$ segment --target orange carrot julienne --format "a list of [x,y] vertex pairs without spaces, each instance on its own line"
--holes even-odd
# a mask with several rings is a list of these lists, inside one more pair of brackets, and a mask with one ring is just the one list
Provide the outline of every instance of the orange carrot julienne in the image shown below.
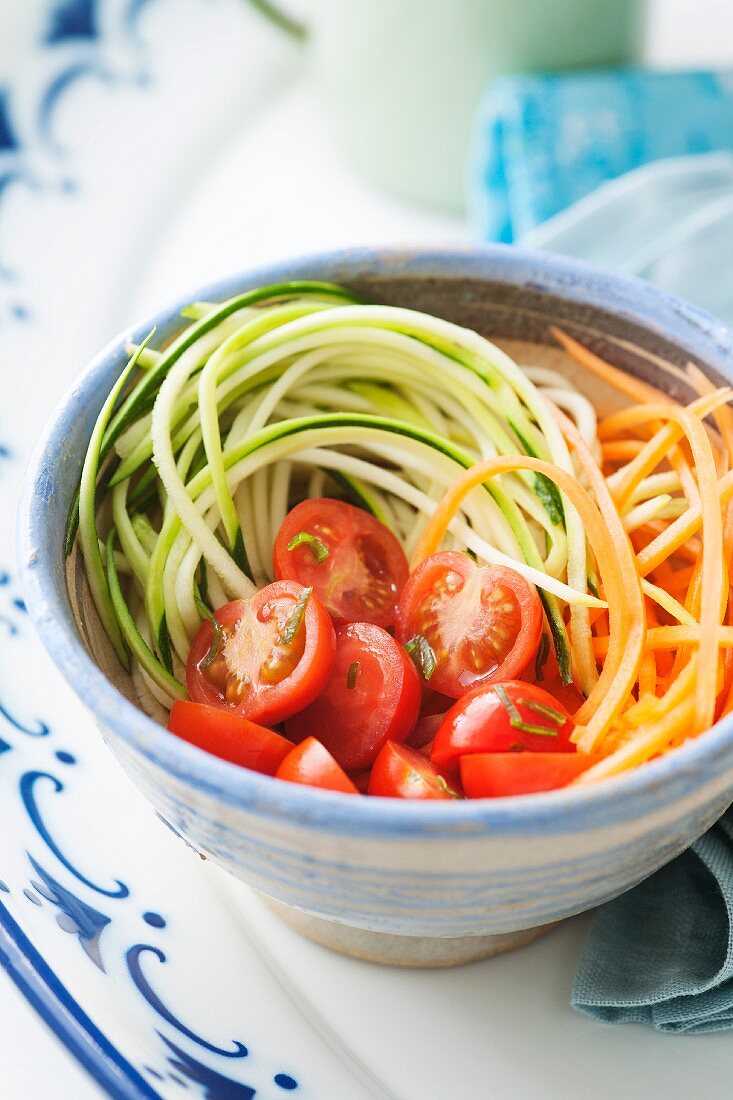
[[[643,407],[636,406],[615,414],[615,418],[623,418],[623,426],[650,420],[670,420],[674,423],[666,423],[645,446],[642,451],[611,479],[611,490],[619,508],[623,509],[634,489],[666,456],[671,447],[685,434],[678,415],[685,413],[701,418],[708,415],[718,405],[729,399],[730,391],[726,389],[698,399],[686,408],[661,404]],[[613,418],[608,418],[607,423]]]
[[[645,641],[645,647],[650,650],[671,650],[683,645],[695,646],[699,644],[700,638],[700,626],[674,625],[676,626],[655,626],[647,630]],[[733,648],[733,626],[724,626],[719,629],[719,645],[728,649]],[[604,636],[598,636],[593,639],[594,654],[598,657],[604,657],[608,650],[609,637]]]
[[645,440],[629,439],[611,439],[601,444],[601,450],[604,460],[610,462],[627,462],[638,454],[643,448],[645,444]]
[[[700,506],[696,504],[676,519],[651,543],[636,556],[641,575],[645,576],[660,563],[682,546],[699,528],[702,521],[702,516]],[[717,482],[720,503],[725,504],[733,498],[733,469]]]
[[708,397],[699,399],[687,408],[661,405],[630,408],[615,416],[619,423],[622,417],[624,426],[632,426],[647,419],[670,420],[648,444],[649,452],[645,457],[643,451],[622,471],[612,489],[618,508],[622,508],[638,482],[661,460],[666,449],[684,435],[690,445],[696,468],[700,495],[703,532],[700,621],[703,628],[700,650],[699,671],[695,691],[697,728],[701,730],[712,724],[715,705],[715,679],[717,672],[717,634],[720,624],[720,606],[726,569],[723,557],[723,527],[717,487],[717,470],[710,440],[699,417],[708,414],[723,400],[728,401],[730,390],[720,390]]
[[640,728],[632,739],[573,781],[572,786],[585,786],[620,773],[645,762],[665,749],[670,741],[678,734],[688,729],[695,712],[694,701],[688,698],[646,729]]
[[598,377],[602,379],[614,388],[632,399],[641,403],[655,401],[671,400],[664,393],[653,386],[613,366],[601,357],[592,352],[573,337],[556,326],[551,326],[550,331],[552,335],[570,356]]

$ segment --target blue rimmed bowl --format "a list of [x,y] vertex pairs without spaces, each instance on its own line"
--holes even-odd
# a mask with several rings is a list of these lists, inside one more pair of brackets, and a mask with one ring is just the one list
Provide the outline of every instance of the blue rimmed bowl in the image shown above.
[[[117,664],[91,607],[80,559],[63,560],[64,529],[95,418],[126,359],[125,340],[142,338],[155,323],[161,340],[180,328],[179,309],[191,300],[219,300],[260,284],[300,278],[328,279],[347,284],[371,299],[426,310],[478,330],[533,363],[564,363],[548,334],[549,324],[561,325],[623,369],[683,399],[690,397],[679,368],[692,359],[716,381],[733,381],[733,346],[728,331],[711,317],[641,282],[604,274],[574,261],[500,247],[463,251],[355,251],[316,256],[237,276],[194,293],[110,343],[93,361],[54,414],[30,462],[20,507],[19,560],[28,608],[53,659],[93,715],[109,747],[168,824],[202,853],[266,896],[283,916],[311,937],[345,953],[401,965],[452,965],[525,943],[547,925],[618,895],[676,856],[712,824],[733,799],[733,721],[727,720],[667,757],[593,788],[495,800],[423,804],[373,798],[349,798],[277,781],[225,763],[176,738],[138,708],[129,678]],[[576,381],[601,405],[611,397],[575,371]]]

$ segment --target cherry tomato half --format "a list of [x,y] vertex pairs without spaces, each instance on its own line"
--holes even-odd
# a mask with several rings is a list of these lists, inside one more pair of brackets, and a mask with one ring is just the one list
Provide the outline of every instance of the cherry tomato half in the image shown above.
[[319,498],[304,501],[291,510],[282,524],[274,545],[274,574],[277,579],[290,579],[312,588],[336,624],[347,622],[370,622],[383,627],[393,626],[397,601],[408,576],[408,565],[403,549],[393,533],[368,512],[338,500]]
[[566,786],[577,776],[601,759],[597,754],[570,754],[534,752],[509,752],[505,753],[486,753],[463,756],[460,761],[460,771],[463,788],[467,798],[485,798],[536,793]]
[[288,781],[349,794],[359,794],[358,789],[325,747],[313,737],[309,737],[291,750],[277,769],[276,778]]
[[519,680],[479,687],[458,701],[445,715],[435,734],[431,759],[435,764],[445,765],[468,753],[509,752],[527,750],[545,754],[556,753],[574,753],[575,747],[569,738],[575,726],[564,707],[552,696],[536,685]]
[[434,664],[429,677],[429,688],[457,699],[481,684],[518,678],[537,652],[543,621],[542,607],[536,590],[514,570],[498,566],[478,567],[466,554],[450,551],[437,553],[424,561],[409,578],[398,604],[395,635],[406,645],[422,639],[428,643],[430,660]]
[[368,787],[368,795],[395,798],[445,800],[455,799],[459,795],[450,788],[444,777],[432,766],[425,756],[403,744],[387,741],[377,757],[373,766]]
[[213,659],[214,630],[209,622],[203,622],[193,641],[187,662],[186,680],[189,695],[194,701],[225,709],[265,724],[276,724],[311,703],[328,681],[335,652],[335,635],[329,616],[312,593],[293,581],[280,581],[265,587],[250,599],[230,602],[214,613],[222,632],[219,647]]
[[274,776],[281,763],[293,749],[292,743],[282,736],[231,711],[186,700],[176,700],[173,705],[169,718],[168,729],[184,740],[216,756],[249,769]]
[[339,627],[336,634],[336,655],[328,684],[315,702],[289,720],[286,727],[288,736],[297,742],[312,735],[323,743],[343,768],[349,771],[364,768],[371,764],[387,739],[403,741],[414,727],[419,712],[421,692],[419,678],[409,657],[386,631],[371,623],[354,623]]

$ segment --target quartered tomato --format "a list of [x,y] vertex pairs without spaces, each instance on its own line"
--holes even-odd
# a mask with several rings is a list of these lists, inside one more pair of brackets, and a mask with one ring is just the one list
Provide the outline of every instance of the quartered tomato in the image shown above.
[[458,793],[451,788],[444,778],[421,753],[403,744],[387,741],[377,757],[372,768],[368,789],[369,795],[395,798],[445,800],[458,798]]
[[336,635],[336,655],[328,684],[313,704],[287,721],[287,733],[295,742],[311,735],[320,740],[346,770],[358,770],[371,764],[387,739],[403,741],[415,725],[419,711],[421,694],[419,679],[412,662],[405,652],[385,630],[371,623],[353,623],[338,628]]
[[300,744],[293,748],[284,759],[277,770],[276,777],[287,781],[350,794],[359,794],[358,789],[329,752],[319,741],[312,737],[308,737]]
[[277,724],[313,701],[328,681],[335,653],[335,635],[329,616],[311,591],[292,581],[280,581],[265,587],[248,600],[232,601],[215,612],[220,634],[217,646],[213,626],[208,622],[203,622],[193,641],[187,662],[186,679],[189,696],[195,701],[224,709],[265,724]]
[[371,622],[383,627],[391,626],[394,622],[396,604],[408,575],[408,564],[400,543],[392,532],[368,512],[337,499],[307,499],[292,509],[286,517],[277,536],[274,549],[274,574],[277,579],[290,579],[313,588],[315,594],[337,624],[347,622]]
[[574,753],[514,752],[503,753],[499,752],[463,756],[460,761],[460,774],[465,795],[469,798],[487,798],[536,793],[566,786],[577,776],[601,759],[600,755]]
[[564,707],[552,696],[536,685],[520,681],[508,681],[503,683],[483,686],[464,696],[445,715],[435,734],[431,758],[435,764],[445,765],[468,753],[475,753],[532,751],[544,754],[557,753],[573,753],[576,747],[569,739],[575,725]]
[[519,677],[535,655],[540,640],[543,618],[542,608],[536,590],[515,571],[499,566],[478,567],[466,554],[450,551],[436,554],[425,560],[410,577],[401,596],[397,611],[396,634],[400,641],[416,649],[431,689],[457,699],[480,685]]
[[168,729],[184,740],[220,758],[258,772],[274,775],[284,758],[294,749],[292,743],[277,733],[251,721],[230,710],[178,699],[173,705],[169,718]]

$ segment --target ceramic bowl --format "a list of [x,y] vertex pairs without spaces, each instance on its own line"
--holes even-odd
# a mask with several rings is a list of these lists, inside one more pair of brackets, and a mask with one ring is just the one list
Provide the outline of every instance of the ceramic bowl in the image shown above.
[[[280,782],[221,761],[174,737],[136,707],[130,681],[115,662],[90,605],[80,560],[63,561],[63,533],[95,417],[126,359],[124,333],[94,359],[53,416],[29,466],[20,511],[19,558],[28,608],[52,657],[94,717],[109,747],[166,822],[198,851],[268,897],[279,912],[309,936],[342,952],[400,965],[448,965],[482,957],[529,940],[548,924],[596,905],[630,888],[683,850],[713,823],[733,799],[733,721],[729,720],[665,758],[593,788],[532,796],[445,804],[348,797]],[[373,300],[423,309],[476,329],[509,348],[524,362],[564,364],[547,331],[550,323],[560,324],[620,367],[684,399],[689,397],[678,368],[692,358],[716,381],[733,381],[733,349],[728,331],[711,317],[646,284],[598,272],[575,261],[496,247],[462,252],[360,251],[318,256],[244,274],[192,293],[184,300],[220,300],[255,285],[295,278],[331,279],[348,285]],[[180,302],[137,327],[131,336],[139,339],[156,323],[160,341],[180,327]],[[609,396],[577,372],[575,380],[603,405]]]

